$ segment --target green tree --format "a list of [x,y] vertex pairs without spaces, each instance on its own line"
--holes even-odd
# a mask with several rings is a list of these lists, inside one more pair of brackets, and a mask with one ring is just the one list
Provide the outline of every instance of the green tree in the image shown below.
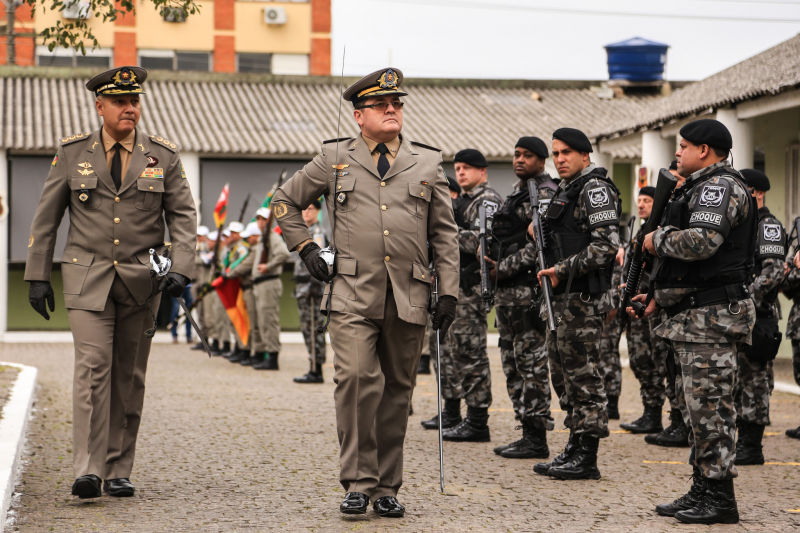
[[[81,9],[85,15],[74,19],[60,19],[53,25],[42,30],[38,35],[43,45],[47,46],[50,51],[57,47],[72,48],[86,54],[85,43],[90,42],[96,48],[99,44],[89,25],[90,20],[99,19],[105,23],[110,23],[127,12],[135,12],[135,4],[133,0],[120,0],[118,4],[113,0],[23,0],[35,9],[43,7],[45,10],[62,12],[66,9]],[[159,11],[162,16],[167,17],[174,21],[181,21],[190,15],[198,14],[200,7],[194,0],[145,0],[152,3]]]

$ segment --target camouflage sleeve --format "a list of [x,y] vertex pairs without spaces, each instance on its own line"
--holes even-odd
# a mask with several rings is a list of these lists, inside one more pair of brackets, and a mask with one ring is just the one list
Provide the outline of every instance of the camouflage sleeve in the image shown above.
[[458,233],[459,245],[459,250],[467,254],[476,254],[479,246],[479,232],[476,230],[459,229]]
[[785,294],[787,298],[793,299],[796,297],[800,297],[800,270],[796,268],[792,267],[781,285],[781,291]]
[[706,228],[690,228],[682,231],[673,226],[667,226],[658,230],[654,233],[653,240],[657,256],[662,257],[670,257],[687,261],[697,261],[711,257],[724,242],[725,238],[722,234],[714,230]]
[[537,252],[535,246],[532,242],[528,242],[525,246],[513,254],[499,261],[497,267],[497,273],[498,279],[504,279],[512,276],[524,269],[536,264],[537,259],[536,254]]
[[782,260],[775,258],[769,258],[763,260],[760,274],[755,279],[751,284],[749,289],[757,308],[761,307],[764,303],[764,297],[780,285],[784,276],[784,269]]
[[576,277],[607,266],[613,262],[620,244],[617,225],[598,226],[592,230],[590,243],[584,250],[556,264],[555,269],[556,276],[563,281],[569,277],[570,270],[574,267]]

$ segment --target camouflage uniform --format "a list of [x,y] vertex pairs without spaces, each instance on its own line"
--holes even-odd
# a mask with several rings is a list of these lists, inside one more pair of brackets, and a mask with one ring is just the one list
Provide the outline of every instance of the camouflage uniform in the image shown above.
[[795,382],[800,386],[800,270],[792,265],[790,270],[783,283],[781,289],[785,296],[793,301],[793,305],[790,311],[787,323],[786,332],[786,336],[791,342],[793,354],[793,369]]
[[[515,249],[502,250],[497,266],[497,288],[495,293],[496,319],[503,370],[506,378],[507,390],[513,406],[516,420],[528,421],[537,427],[552,430],[554,426],[550,410],[550,395],[549,372],[545,339],[545,325],[534,306],[534,293],[533,288],[537,266],[536,246],[528,240],[522,248],[512,244]],[[515,195],[522,195],[515,209],[516,220],[525,221],[521,228],[523,241],[530,219],[530,199],[525,181],[519,181],[515,186],[514,192],[505,202],[514,202]],[[529,178],[537,182],[540,212],[544,211],[554,195],[557,185],[547,173]],[[499,230],[495,213],[494,230]],[[536,301],[538,305],[538,290]]]
[[622,269],[615,261],[612,279],[612,286],[607,296],[613,306],[613,312],[604,320],[603,331],[600,341],[598,367],[604,383],[604,388],[610,404],[612,398],[618,399],[621,393],[622,379],[619,345],[622,333],[628,320],[624,313],[617,312],[620,300],[620,292],[618,288],[621,283]]
[[[769,211],[765,206],[758,211],[759,220],[758,239],[755,258],[758,272],[748,288],[755,304],[757,317],[780,318],[780,311],[777,301],[778,291],[784,276],[785,233],[782,225]],[[734,395],[738,418],[742,421],[763,426],[770,425],[769,410],[770,396],[774,386],[773,360],[763,362],[754,360],[741,350],[738,354],[737,380]]]
[[[301,330],[309,356],[309,360],[313,368],[320,369],[324,365],[326,358],[326,345],[325,332],[316,329],[324,323],[325,318],[321,306],[323,293],[325,287],[323,283],[313,278],[309,273],[304,263],[297,252],[292,252],[292,258],[294,262],[293,278],[295,282],[293,296],[297,301]],[[320,248],[327,246],[320,223],[309,226],[309,232]]]
[[[468,407],[479,408],[487,408],[492,404],[491,379],[487,349],[487,326],[486,315],[480,292],[479,277],[477,284],[473,283],[474,279],[467,274],[462,260],[458,301],[456,311],[456,317],[448,332],[449,341],[452,347],[452,359],[459,380],[462,395]],[[459,247],[462,257],[475,257],[479,246],[478,228],[479,224],[478,209],[483,202],[493,202],[498,207],[502,199],[488,184],[484,183],[462,194],[460,213],[455,219],[463,225],[459,225]]]
[[[464,395],[459,372],[455,365],[454,357],[452,352],[453,340],[451,335],[452,325],[445,336],[440,338],[440,350],[439,352],[442,366],[441,379],[441,392],[443,400],[460,400]],[[426,330],[430,330],[428,338],[429,344],[429,352],[434,366],[434,370],[438,376],[439,370],[436,354],[436,345],[437,337],[436,332],[432,330],[429,317],[428,325]]]
[[[573,178],[561,181],[557,197],[563,194],[578,197],[572,216],[584,234],[588,236],[589,244],[579,252],[557,261],[554,265],[559,284],[555,288],[554,309],[558,324],[556,334],[547,333],[547,348],[551,371],[551,379],[563,410],[567,413],[564,424],[576,435],[584,434],[597,438],[608,437],[607,399],[598,365],[598,339],[602,335],[605,316],[614,307],[609,295],[611,266],[620,244],[618,231],[619,213],[618,193],[611,183],[605,180],[606,170],[591,164]],[[565,204],[558,205],[554,200],[549,206],[547,214],[548,233],[545,251],[549,263],[552,252],[561,246],[551,235],[559,208],[563,209]],[[576,292],[576,280],[604,277],[605,283],[586,291]],[[574,184],[582,184],[579,191]]]
[[[692,430],[691,436],[693,463],[706,479],[725,480],[736,477],[735,457],[736,413],[733,398],[738,353],[741,344],[750,344],[755,317],[755,308],[743,285],[752,256],[755,233],[755,204],[737,172],[724,161],[692,173],[670,204],[661,228],[654,233],[653,240],[657,255],[661,260],[655,281],[655,302],[667,311],[667,319],[655,328],[654,333],[670,341],[681,369],[676,376],[676,389],[681,391],[677,398],[685,422]],[[727,300],[723,302],[691,307],[697,298],[705,297],[715,281]],[[713,263],[738,253],[729,271],[723,272]],[[710,279],[695,286],[685,286],[701,275]],[[686,229],[676,227],[673,213],[684,221]],[[680,206],[685,200],[688,211],[682,216]],[[726,242],[738,244],[724,246]]]

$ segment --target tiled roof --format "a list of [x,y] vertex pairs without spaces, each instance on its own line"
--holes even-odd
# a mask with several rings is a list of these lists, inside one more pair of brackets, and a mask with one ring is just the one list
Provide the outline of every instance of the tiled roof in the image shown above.
[[[293,77],[153,72],[146,83],[141,126],[147,132],[161,135],[180,145],[182,150],[224,157],[256,157],[305,158],[317,153],[322,140],[336,137],[341,81],[331,77]],[[549,140],[552,131],[561,126],[579,127],[590,135],[611,129],[623,121],[632,121],[652,105],[653,97],[600,98],[597,89],[602,82],[495,81],[477,80],[422,80],[409,80],[405,86],[409,91],[405,112],[404,133],[413,140],[441,148],[446,158],[465,147],[479,148],[489,159],[509,159],[518,136],[533,135]],[[0,68],[0,148],[51,153],[61,137],[98,128],[100,124],[93,107],[93,96],[83,86],[92,71],[33,68],[4,68]],[[350,104],[342,104],[340,137],[357,134]]]
[[608,129],[600,131],[605,137],[617,134],[625,134],[639,129],[662,125],[672,120],[697,114],[706,110],[719,108],[763,96],[773,95],[800,87],[800,34],[763,52],[698,82],[683,87],[666,97],[650,103],[646,111],[637,116],[622,117]]

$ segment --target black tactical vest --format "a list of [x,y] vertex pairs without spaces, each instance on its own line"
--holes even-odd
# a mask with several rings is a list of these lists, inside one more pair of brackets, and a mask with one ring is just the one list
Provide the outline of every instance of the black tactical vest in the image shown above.
[[[776,258],[782,260],[786,257],[786,237],[785,232],[781,224],[769,210],[766,205],[758,210],[758,217],[755,256],[751,278],[752,281],[761,274],[763,260],[769,258]],[[768,307],[776,302],[780,288],[780,284],[763,297],[763,304]],[[764,309],[757,309],[758,312]]]
[[[655,283],[657,288],[699,288],[708,289],[727,285],[745,283],[753,267],[757,224],[757,205],[754,198],[748,194],[750,201],[750,209],[747,218],[737,226],[731,229],[724,243],[711,258],[698,261],[685,261],[669,257],[662,258]],[[689,200],[693,190],[713,177],[724,174],[732,177],[745,192],[749,190],[738,175],[734,175],[730,169],[722,169],[699,179],[693,183],[682,187],[667,207],[662,225],[670,225],[683,230],[688,229],[690,223]]]
[[[610,187],[617,194],[617,216],[621,210],[618,188],[607,178],[605,169],[598,168],[588,174],[575,179],[557,194],[551,201],[544,218],[547,232],[544,253],[548,268],[583,250],[591,243],[591,234],[580,226],[580,221],[574,215],[582,190],[589,180],[598,179]],[[580,292],[597,296],[610,289],[613,270],[613,264],[601,269],[594,270],[584,275],[573,277],[568,292]],[[563,294],[567,289],[568,282],[563,282],[553,289],[555,294]]]

